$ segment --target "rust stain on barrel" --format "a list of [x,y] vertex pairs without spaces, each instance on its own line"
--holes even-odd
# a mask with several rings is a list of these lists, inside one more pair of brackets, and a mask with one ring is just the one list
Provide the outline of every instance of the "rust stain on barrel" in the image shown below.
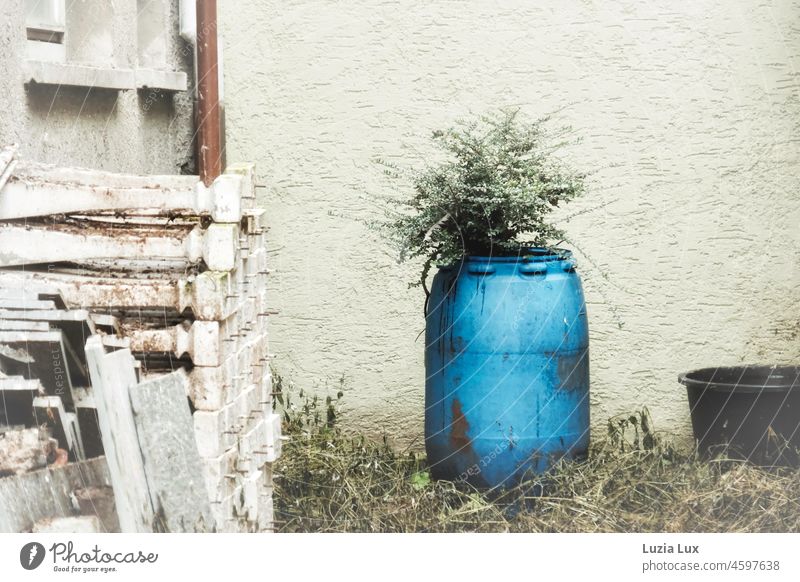
[[456,452],[465,452],[466,449],[471,449],[472,444],[467,434],[470,426],[462,410],[461,404],[458,399],[453,399],[451,406],[452,418],[450,438],[451,445],[456,449]]

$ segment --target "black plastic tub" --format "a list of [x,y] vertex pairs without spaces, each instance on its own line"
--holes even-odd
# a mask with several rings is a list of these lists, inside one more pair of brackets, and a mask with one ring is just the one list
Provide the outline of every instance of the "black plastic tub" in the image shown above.
[[744,459],[759,465],[772,466],[800,466],[800,366],[743,366],[739,367],[705,368],[679,375],[679,382],[687,387],[693,430],[700,452],[705,455],[725,454],[732,458]]

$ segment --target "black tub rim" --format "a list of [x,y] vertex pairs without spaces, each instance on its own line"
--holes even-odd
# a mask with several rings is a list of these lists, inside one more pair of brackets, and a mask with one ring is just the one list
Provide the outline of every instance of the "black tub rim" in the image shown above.
[[[800,394],[800,365],[740,365],[738,366],[721,366],[701,368],[678,374],[678,382],[688,389],[699,389],[736,394],[771,392],[779,393],[788,392]],[[746,382],[732,382],[712,379],[722,371],[729,373],[736,373],[733,371],[741,371],[740,377],[748,377]],[[787,381],[771,382],[775,377],[775,372],[779,372]],[[760,375],[765,378],[765,382],[753,382],[753,376]]]

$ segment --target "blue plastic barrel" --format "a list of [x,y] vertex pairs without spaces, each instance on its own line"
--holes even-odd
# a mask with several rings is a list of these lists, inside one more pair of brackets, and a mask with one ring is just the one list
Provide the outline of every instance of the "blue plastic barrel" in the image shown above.
[[468,257],[456,265],[440,269],[434,278],[426,317],[426,400],[425,433],[426,451],[434,478],[465,481],[480,488],[513,486],[522,479],[548,470],[558,458],[585,456],[589,443],[589,362],[587,317],[583,289],[570,251],[535,248],[520,256]]

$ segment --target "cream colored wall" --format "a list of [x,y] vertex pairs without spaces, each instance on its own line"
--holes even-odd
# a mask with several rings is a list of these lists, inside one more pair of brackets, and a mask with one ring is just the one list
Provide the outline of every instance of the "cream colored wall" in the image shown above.
[[333,391],[344,374],[347,425],[421,444],[423,405],[422,291],[405,287],[418,266],[397,266],[388,248],[355,219],[376,216],[375,198],[392,192],[370,159],[377,154],[407,164],[419,163],[429,151],[429,131],[449,125],[457,117],[503,105],[517,105],[533,116],[560,110],[558,121],[571,124],[584,141],[572,152],[582,168],[594,171],[595,191],[566,210],[565,215],[589,211],[562,223],[577,246],[590,317],[593,420],[599,430],[610,415],[648,404],[659,427],[688,433],[688,406],[676,374],[694,367],[752,362],[799,362],[800,356],[800,1],[729,0],[531,1],[422,1],[352,0],[348,2],[247,0],[220,3],[225,40],[228,159],[255,160],[263,185],[261,204],[268,208],[275,277],[271,300],[282,312],[270,322],[277,369],[303,386]]

